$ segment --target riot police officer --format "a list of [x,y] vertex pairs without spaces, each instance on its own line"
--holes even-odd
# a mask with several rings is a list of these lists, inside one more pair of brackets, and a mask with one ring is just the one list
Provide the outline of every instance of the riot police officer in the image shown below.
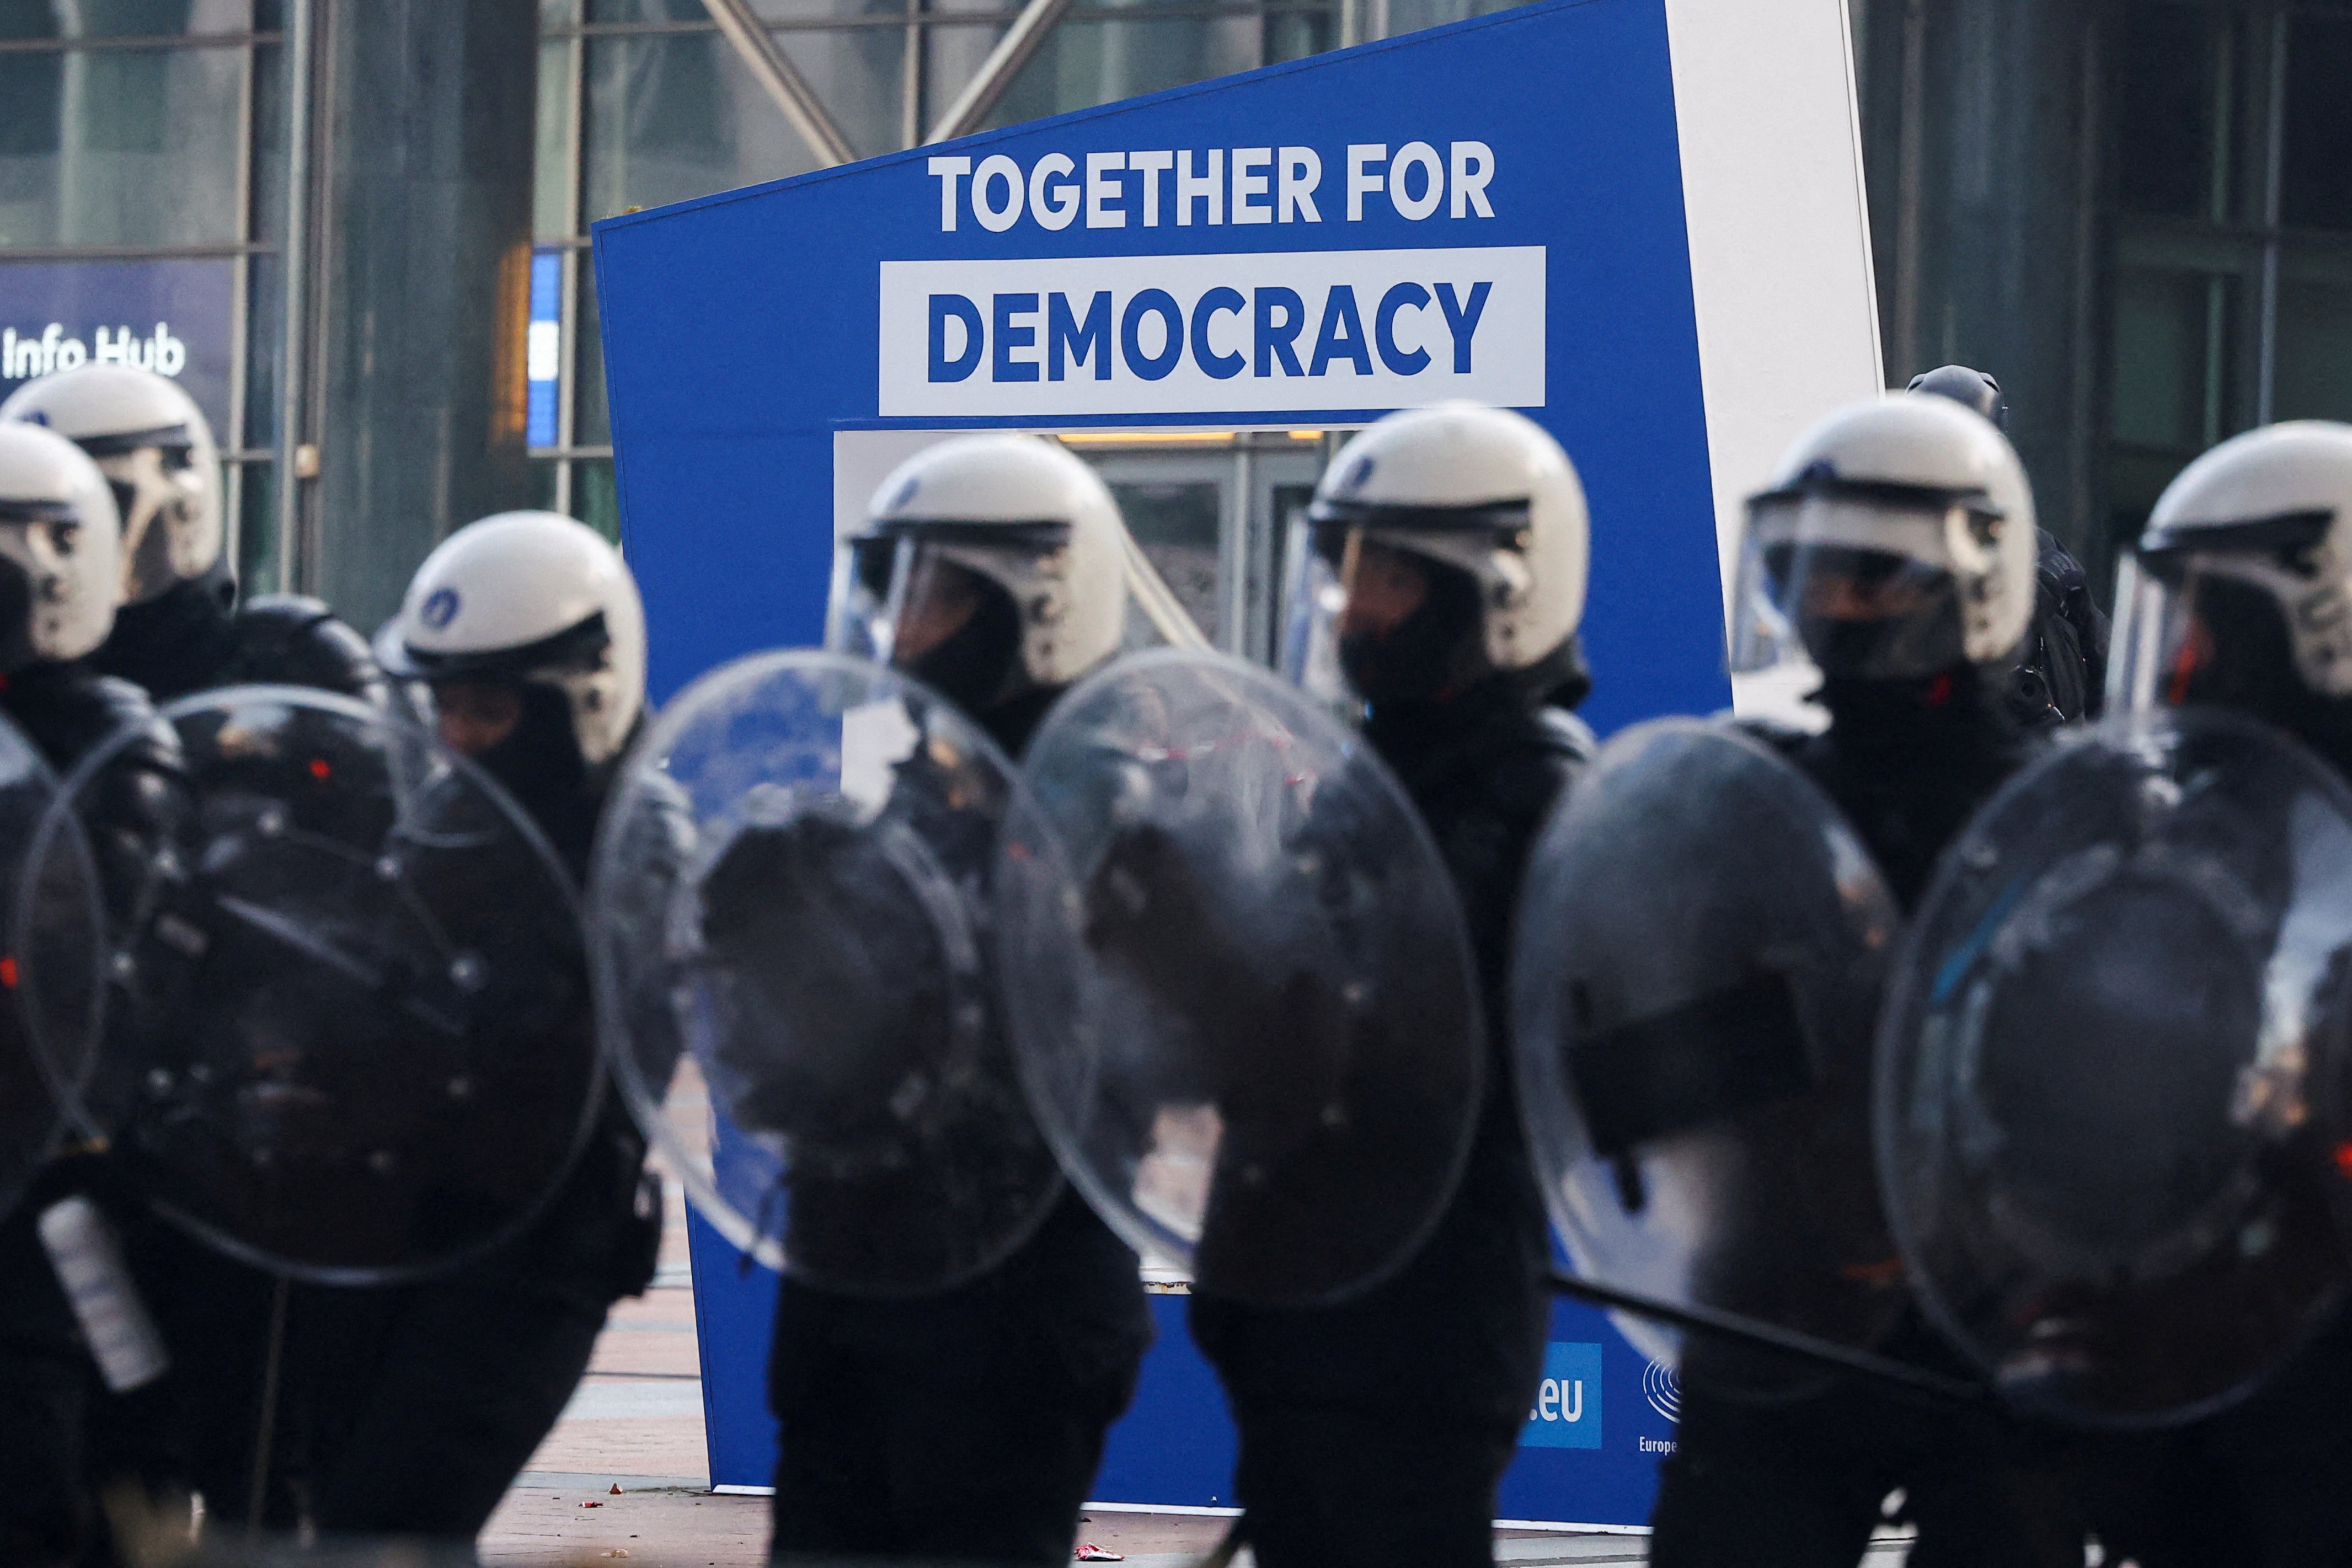
[[[2045,529],[2037,529],[2036,606],[2032,624],[2019,658],[2011,693],[2011,710],[2027,727],[2042,728],[2098,716],[2103,705],[2110,633],[2108,620],[2093,601],[2084,567]],[[2004,392],[1992,375],[1954,363],[1914,376],[1907,390],[1947,397],[1976,411],[2006,434],[2009,411]]]
[[[36,427],[0,422],[0,706],[60,773],[121,729],[140,732],[84,797],[103,872],[137,861],[142,848],[168,833],[174,800],[175,746],[139,689],[92,671],[85,661],[110,632],[119,592],[119,517],[105,480],[89,459],[65,438]],[[103,1561],[109,1550],[96,1479],[121,1470],[125,1423],[108,1385],[148,1383],[153,1365],[131,1373],[96,1364],[43,1244],[39,1216],[62,1198],[89,1192],[114,1211],[98,1161],[75,1157],[57,1163],[0,1226],[0,1559],[32,1563]],[[115,1290],[135,1301],[129,1280],[117,1279]]]
[[[2347,779],[2352,779],[2352,425],[2315,421],[2269,425],[2224,442],[2189,465],[2162,494],[2119,579],[2115,702],[2129,712],[2201,704],[2238,710],[2284,729]],[[2352,1560],[2352,1507],[2337,1480],[2352,1458],[2352,1318],[2342,1312],[2243,1404],[2186,1429],[2165,1443],[2160,1462],[2144,1461],[2115,1536],[2147,1567],[2229,1563],[2314,1566]]]
[[[778,1294],[768,1394],[781,1425],[774,1509],[773,1552],[1052,1564],[1066,1561],[1108,1427],[1129,1402],[1151,1329],[1136,1257],[1072,1190],[1065,1188],[1032,1237],[992,1270],[940,1292],[881,1299],[839,1292],[787,1274]],[[877,490],[865,528],[846,544],[832,644],[887,662],[947,695],[1015,759],[1059,694],[1119,650],[1126,607],[1118,511],[1101,480],[1066,449],[1029,436],[978,435],[945,441],[902,464]]]
[[1588,527],[1582,487],[1568,457],[1541,428],[1517,413],[1464,403],[1391,415],[1350,441],[1328,465],[1309,511],[1313,556],[1302,563],[1285,663],[1307,687],[1362,711],[1364,736],[1400,779],[1427,824],[1461,898],[1491,1038],[1483,1101],[1461,1185],[1425,1243],[1389,1278],[1333,1306],[1278,1312],[1196,1294],[1192,1333],[1222,1377],[1241,1436],[1236,1484],[1247,1539],[1266,1568],[1324,1561],[1433,1568],[1489,1562],[1496,1487],[1514,1452],[1539,1374],[1549,1313],[1544,1218],[1524,1152],[1501,1025],[1510,919],[1530,840],[1590,749],[1590,734],[1569,713],[1591,685],[1576,634],[1586,588]]
[[[1826,729],[1771,737],[1831,798],[1863,840],[1906,913],[1919,901],[1939,853],[1976,809],[2029,757],[2029,738],[2008,700],[2008,682],[2033,617],[2037,533],[2029,483],[2012,449],[1990,422],[1946,397],[1908,392],[1851,405],[1826,417],[1790,447],[1768,488],[1751,500],[1735,606],[1731,661],[1738,673],[1790,667],[1816,673]],[[1989,1411],[1927,1406],[1850,1375],[1802,1397],[1758,1402],[1710,1385],[1709,1363],[1724,1347],[1697,1339],[1685,1356],[1676,1451],[1665,1461],[1653,1520],[1652,1560],[1663,1564],[1747,1563],[1846,1565],[1860,1559],[1888,1495],[1901,1489],[1920,1531],[1915,1563],[2081,1563],[2083,1531],[2046,1457]],[[1959,1375],[1964,1369],[1913,1311],[1882,1350]]]
[[93,667],[141,685],[159,703],[195,690],[247,683],[301,684],[382,704],[382,676],[362,639],[314,598],[268,594],[240,602],[226,549],[217,453],[205,414],[179,385],[156,372],[121,365],[86,365],[28,382],[0,405],[0,418],[46,425],[72,440],[93,458],[113,492],[123,524],[122,600],[112,632],[92,660]]
[[[198,691],[248,683],[309,685],[384,706],[387,686],[365,642],[317,599],[284,593],[243,601],[226,554],[217,447],[203,412],[175,382],[135,366],[89,364],[29,382],[0,406],[0,419],[45,426],[71,440],[91,458],[112,492],[122,523],[121,604],[110,633],[88,661],[92,668],[141,686],[158,703]],[[130,1266],[146,1282],[165,1341],[176,1350],[173,1378],[159,1398],[173,1414],[144,1435],[146,1484],[155,1492],[194,1491],[239,1516],[251,1469],[245,1444],[221,1441],[222,1432],[253,1433],[258,1425],[274,1281],[149,1216],[127,1216]]]
[[[345,1289],[304,1288],[295,1302],[288,1358],[289,1465],[300,1476],[309,1523],[331,1534],[395,1533],[471,1541],[577,1387],[612,1302],[651,1283],[661,1224],[658,1187],[643,1175],[644,1140],[609,1094],[575,1165],[543,1212],[516,1239],[453,1274],[413,1285]],[[388,645],[401,678],[429,685],[440,739],[490,774],[534,821],[576,879],[583,873],[598,813],[617,762],[643,720],[646,636],[637,590],[616,549],[583,524],[549,512],[515,512],[487,517],[452,534],[416,571]],[[559,1028],[588,1028],[584,1014]]]

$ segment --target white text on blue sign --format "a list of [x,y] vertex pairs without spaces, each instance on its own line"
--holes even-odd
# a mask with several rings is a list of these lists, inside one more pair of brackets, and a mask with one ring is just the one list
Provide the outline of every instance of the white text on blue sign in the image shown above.
[[1597,1343],[1552,1342],[1547,1345],[1543,1375],[1520,1440],[1523,1446],[1584,1448],[1601,1447],[1602,1351]]
[[1545,259],[1543,246],[882,263],[877,412],[884,417],[1236,413],[1421,406],[1456,397],[1524,408],[1545,403]]
[[1349,144],[1339,161],[1345,172],[1339,192],[1324,191],[1324,156],[1312,146],[1278,146],[1086,152],[1080,160],[1060,151],[1043,154],[1025,169],[1010,155],[940,155],[928,159],[928,172],[939,182],[940,232],[956,232],[966,212],[984,229],[1002,234],[1027,219],[1045,230],[1116,228],[1324,222],[1326,204],[1349,223],[1382,207],[1409,221],[1495,217],[1488,189],[1496,172],[1494,150],[1483,141],[1452,141],[1443,152],[1428,141],[1412,141],[1391,149],[1386,142]]

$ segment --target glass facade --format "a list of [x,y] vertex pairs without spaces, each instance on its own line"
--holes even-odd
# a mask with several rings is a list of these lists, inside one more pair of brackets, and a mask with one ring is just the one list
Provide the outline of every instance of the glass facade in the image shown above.
[[[548,0],[542,5],[535,235],[557,290],[546,319],[559,323],[547,357],[532,361],[553,415],[534,426],[532,457],[539,501],[614,529],[614,486],[586,226],[604,216],[807,172],[821,165],[710,19],[701,0]],[[1078,0],[997,100],[982,126],[1013,123],[1308,55],[1363,37],[1504,8],[1486,0]],[[861,157],[917,146],[987,58],[1021,8],[993,0],[755,0],[751,8]]]
[[[275,584],[278,565],[267,529],[269,451],[275,434],[269,362],[277,342],[274,298],[283,203],[256,196],[282,179],[284,124],[278,6],[270,0],[0,0],[0,315],[12,350],[24,333],[58,326],[48,364],[75,361],[75,350],[104,359],[127,328],[149,361],[196,369],[218,364],[218,389],[197,392],[218,424],[231,517],[263,520],[237,535],[247,579]],[[0,391],[17,382],[33,361],[0,359]]]
[[2114,163],[2107,487],[2110,531],[2118,541],[2135,534],[2163,487],[2188,461],[2220,439],[2259,423],[2294,418],[2352,420],[2352,15],[2302,6],[2166,4],[2139,4],[2122,15],[2114,49]]
[[[2061,0],[2028,7],[1855,0],[1856,43],[1890,377],[1947,359],[1981,360],[2011,384],[2016,430],[2052,525],[2095,561],[2131,531],[2179,466],[2212,442],[2269,418],[2352,417],[2352,8],[2318,0]],[[81,354],[179,355],[220,428],[241,568],[256,587],[306,580],[274,535],[288,164],[287,0],[0,0],[0,388]],[[618,520],[586,228],[599,217],[810,171],[821,163],[699,0],[540,0],[528,344],[531,495],[612,531]],[[982,120],[1008,124],[1503,8],[1492,0],[1076,0]],[[751,0],[750,10],[858,156],[919,144],[1020,14],[1015,0]],[[1207,482],[1159,476],[1132,497],[1172,550],[1199,551]],[[311,15],[329,31],[358,0],[311,0]],[[299,342],[335,329],[310,306]],[[1222,545],[1221,581],[1232,580],[1240,546]]]

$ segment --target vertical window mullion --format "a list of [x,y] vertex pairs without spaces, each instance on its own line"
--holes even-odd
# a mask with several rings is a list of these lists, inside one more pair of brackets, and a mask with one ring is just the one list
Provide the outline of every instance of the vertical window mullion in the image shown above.
[[2284,164],[2288,17],[2284,7],[2272,9],[2266,16],[2265,93],[2262,151],[2261,263],[2257,328],[2258,346],[2253,423],[2258,425],[2272,423],[2275,401],[2282,176]]
[[901,140],[904,147],[909,150],[920,144],[926,131],[926,106],[924,100],[928,30],[921,21],[924,12],[923,0],[907,0],[907,22],[902,66]]
[[[567,455],[575,444],[580,272],[586,254],[577,246],[568,247],[562,270],[561,352],[557,392],[558,445]],[[568,57],[564,80],[569,100],[564,189],[566,206],[563,227],[568,237],[579,238],[583,230],[585,118],[584,80],[586,49],[584,37],[575,31],[566,43]],[[572,512],[573,460],[568,455],[556,459],[554,509],[568,516]]]

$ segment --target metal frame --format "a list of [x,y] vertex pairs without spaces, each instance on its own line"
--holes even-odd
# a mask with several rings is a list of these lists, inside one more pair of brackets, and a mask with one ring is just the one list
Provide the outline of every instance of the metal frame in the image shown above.
[[1005,93],[1022,68],[1033,58],[1072,5],[1074,0],[1030,0],[958,96],[934,124],[923,142],[927,145],[960,137],[975,129]]
[[707,11],[741,60],[825,167],[854,162],[857,156],[840,128],[765,27],[750,11],[747,0],[703,0]]
[[299,464],[309,350],[306,313],[310,254],[310,212],[313,78],[316,46],[312,0],[287,0],[287,76],[289,98],[287,120],[285,235],[283,251],[278,425],[274,465],[278,590],[290,590],[307,577],[296,559],[309,554],[301,528],[303,485]]

